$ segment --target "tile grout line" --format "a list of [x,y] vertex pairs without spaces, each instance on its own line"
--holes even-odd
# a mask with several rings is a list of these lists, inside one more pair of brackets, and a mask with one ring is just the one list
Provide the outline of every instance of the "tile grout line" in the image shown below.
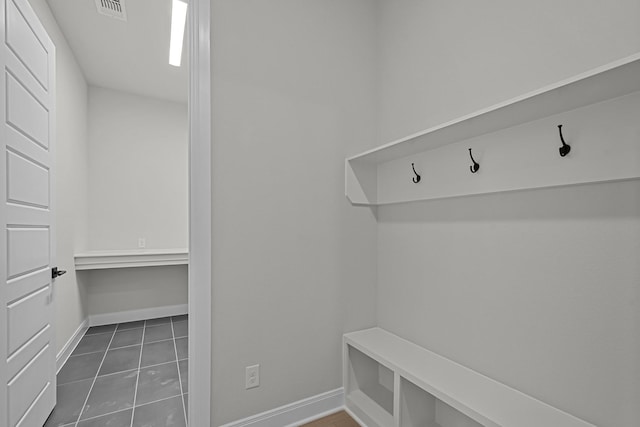
[[[127,348],[134,347],[139,345],[156,343],[160,342],[169,341],[173,340],[173,338],[167,338],[169,339],[164,339],[160,340],[147,342],[145,343],[128,345],[119,347],[115,347],[109,349],[111,350],[117,350]],[[94,354],[92,353],[87,353],[90,354]]]
[[170,341],[174,339],[172,338],[168,338],[166,339],[159,340],[155,341],[152,341],[144,343],[145,344],[149,344],[161,342]]
[[[142,330],[144,334],[144,321],[142,327],[121,330],[116,327],[116,334],[122,332],[133,332],[138,330]],[[141,346],[143,343],[141,342],[138,344],[122,345],[118,347],[111,347],[108,349],[113,350],[125,348],[132,347],[139,345]]]
[[[124,408],[126,409],[122,409],[95,416],[82,420],[83,422],[86,421],[95,420],[95,419],[111,415],[116,414],[120,412],[125,412],[133,408]],[[172,396],[163,398],[146,403],[137,406],[138,408],[163,401],[173,399],[177,397],[181,397],[178,395],[174,395],[176,396]],[[69,423],[71,424],[65,424],[61,427],[65,427],[74,425],[74,423]]]
[[156,403],[167,400],[174,399],[177,397],[182,397],[178,395],[173,395],[175,396],[171,396],[163,398],[146,403],[142,404],[137,406],[138,408]]
[[137,374],[136,383],[134,391],[134,396],[132,412],[131,418],[130,427],[133,427],[137,395],[138,386],[140,374],[141,365],[141,361],[143,352],[144,341],[146,329],[146,319],[143,326],[143,330],[141,344],[139,359]]
[[185,425],[188,425],[187,414],[187,410],[184,403],[184,391],[182,387],[180,368],[177,352],[177,347],[175,335],[174,330],[174,325],[173,318],[171,318],[171,327],[173,339],[174,349],[175,354],[176,358],[176,365],[178,373],[178,377],[181,395],[180,393],[181,402],[183,407],[183,412],[185,421]]
[[[175,362],[173,361],[167,361],[169,362],[164,362],[151,365],[140,366],[140,369],[132,368],[114,372],[108,373],[110,374],[99,375],[98,378],[101,378],[113,375],[120,374],[127,372],[131,372],[135,371],[140,370],[143,368],[150,368],[168,364]],[[78,381],[74,381],[76,382],[87,381],[85,380],[80,380]],[[71,383],[66,383],[62,385],[71,384],[73,383]],[[187,359],[182,359],[179,361],[185,360],[189,360]]]
[[97,379],[101,368],[107,355],[109,348],[117,330],[117,325],[112,334],[112,336],[106,349],[103,357],[99,366],[88,393],[77,419],[74,425],[77,427],[82,415],[83,414],[90,395]]
[[74,357],[82,356],[90,354],[100,353],[100,351],[90,351],[82,353],[75,353],[81,341],[85,338],[93,337],[101,335],[106,335],[110,333],[114,333],[118,331],[116,330],[112,331],[114,332],[105,332],[94,334],[90,334],[88,335],[85,333],[78,342],[69,356],[69,358]]
[[[140,369],[145,368],[145,369],[148,368],[156,367],[169,364],[175,362],[173,361],[166,361],[168,362],[164,362],[150,365],[140,366]],[[181,359],[184,360],[186,359]]]
[[128,409],[121,409],[116,411],[110,412],[103,414],[84,419],[83,422],[85,421],[89,421],[94,420],[98,418],[105,417],[111,415],[116,414],[120,412],[124,412],[129,411],[127,410],[131,408],[126,408]]

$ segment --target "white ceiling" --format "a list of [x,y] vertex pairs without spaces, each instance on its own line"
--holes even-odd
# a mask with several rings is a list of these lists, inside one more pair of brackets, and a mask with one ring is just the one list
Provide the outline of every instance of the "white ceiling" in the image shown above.
[[56,19],[75,55],[89,84],[157,98],[186,103],[188,90],[188,59],[186,43],[186,33],[181,67],[172,67],[168,62],[171,18],[171,0],[124,0],[127,14],[127,22],[99,14],[96,9],[95,0],[47,0]]

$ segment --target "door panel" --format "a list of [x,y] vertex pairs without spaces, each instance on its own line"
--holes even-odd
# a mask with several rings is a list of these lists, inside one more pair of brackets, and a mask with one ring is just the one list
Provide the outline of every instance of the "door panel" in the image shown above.
[[49,380],[51,367],[49,363],[51,348],[47,343],[34,358],[14,377],[9,381],[8,388],[8,398],[9,426],[15,426],[25,414],[28,408],[39,398],[41,393],[47,386],[51,384]]
[[48,72],[47,55],[46,49],[31,29],[29,25],[12,0],[7,2],[6,12],[7,14],[7,27],[6,31],[7,43],[14,53],[26,66],[45,89],[48,87],[48,80],[47,76]]
[[7,122],[13,127],[24,134],[43,147],[47,148],[49,144],[48,137],[49,131],[49,115],[47,110],[12,74],[7,73],[6,77],[7,81]]
[[31,294],[35,291],[48,285],[50,282],[51,273],[48,266],[44,268],[8,281],[7,284],[7,304],[11,304],[25,295]]
[[29,204],[45,208],[49,206],[49,170],[29,159],[8,150],[7,155],[7,178],[8,184],[7,191],[8,202]]
[[[25,227],[34,226],[38,226],[47,222],[50,212],[48,209],[25,209],[24,206],[8,203],[6,207],[6,224],[19,224]],[[4,238],[7,236],[3,235],[1,236]]]
[[26,427],[39,426],[42,420],[46,420],[51,412],[50,405],[50,401],[49,397],[52,393],[55,394],[55,386],[49,382],[28,409],[24,416],[17,423],[16,427]]
[[43,325],[48,325],[47,319],[48,311],[49,283],[47,286],[36,291],[15,302],[11,303],[8,307],[7,316],[7,324],[9,329],[8,338],[8,353],[9,357],[19,348],[40,331],[44,329]]
[[49,248],[49,228],[19,228],[7,227],[8,270],[8,278],[13,278],[48,266],[50,253]]
[[18,351],[14,352],[8,360],[8,378],[11,379],[39,353],[42,348],[44,348],[51,339],[51,327],[47,326],[24,345]]
[[49,155],[48,151],[36,144],[19,131],[10,127],[6,127],[6,138],[7,150],[16,153],[22,153],[22,156],[37,164],[43,165],[48,161]]
[[29,92],[41,103],[47,105],[48,93],[48,89],[42,86],[36,78],[28,69],[24,68],[24,64],[12,51],[11,55],[7,55],[6,62],[6,67],[5,71],[9,71],[17,81],[21,83],[26,89]]
[[0,233],[0,339],[0,427],[35,427],[43,425],[56,402],[55,356],[53,294],[51,267],[55,254],[53,218],[53,193],[55,146],[55,48],[26,0],[0,0],[0,100],[0,165],[4,166],[0,173],[0,223],[3,229]]

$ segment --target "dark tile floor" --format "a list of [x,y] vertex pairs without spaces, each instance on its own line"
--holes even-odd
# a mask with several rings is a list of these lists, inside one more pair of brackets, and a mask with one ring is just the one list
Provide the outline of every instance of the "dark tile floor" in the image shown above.
[[44,427],[61,426],[72,427],[186,427],[188,392],[188,316],[184,315],[90,328],[82,339],[57,376],[57,405]]

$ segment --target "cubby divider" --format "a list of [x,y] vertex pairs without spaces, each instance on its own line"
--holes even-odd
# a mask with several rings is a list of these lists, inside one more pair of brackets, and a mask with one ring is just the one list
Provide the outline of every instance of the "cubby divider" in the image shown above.
[[366,419],[371,427],[394,427],[394,372],[362,352],[352,347],[347,347],[346,351],[347,355],[346,361],[347,377],[346,399],[358,414],[360,418]]
[[483,425],[443,402],[432,395],[404,378],[400,378],[400,427],[483,427]]

